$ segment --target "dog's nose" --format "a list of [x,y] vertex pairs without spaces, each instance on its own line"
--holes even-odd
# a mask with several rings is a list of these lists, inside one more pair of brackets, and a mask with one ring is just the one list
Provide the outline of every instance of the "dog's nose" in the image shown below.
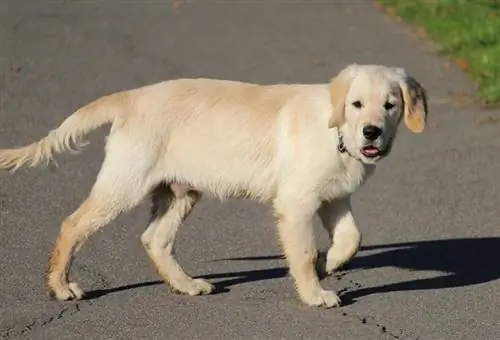
[[373,141],[377,139],[382,133],[383,132],[382,129],[374,125],[368,125],[363,128],[363,136],[368,140]]

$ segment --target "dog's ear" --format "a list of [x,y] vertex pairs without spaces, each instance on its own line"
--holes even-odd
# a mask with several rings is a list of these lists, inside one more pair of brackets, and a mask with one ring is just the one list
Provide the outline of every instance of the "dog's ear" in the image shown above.
[[425,129],[428,111],[427,100],[428,100],[426,91],[418,81],[412,77],[408,75],[404,69],[398,69],[397,71],[400,76],[400,80],[399,83],[401,90],[404,103],[404,121],[408,129],[415,133],[420,133]]
[[332,110],[330,118],[328,122],[328,128],[338,127],[342,125],[345,119],[345,105],[346,97],[348,93],[353,79],[354,79],[355,71],[357,67],[357,64],[351,64],[342,70],[337,76],[333,78],[330,84],[330,96],[333,110]]

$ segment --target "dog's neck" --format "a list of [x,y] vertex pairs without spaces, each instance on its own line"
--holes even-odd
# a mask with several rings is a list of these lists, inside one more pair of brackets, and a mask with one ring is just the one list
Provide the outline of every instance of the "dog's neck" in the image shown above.
[[343,136],[339,129],[338,132],[338,141],[337,148],[338,152],[342,154],[346,153],[348,155],[353,158],[355,158],[348,150],[343,140]]
[[362,163],[361,159],[360,159],[352,154],[348,149],[344,142],[343,137],[343,135],[339,128],[338,130],[337,128],[337,138],[338,142],[337,147],[337,151],[342,155],[340,156],[344,155],[349,157],[352,159]]
[[338,138],[337,150],[339,153],[342,160],[346,166],[352,165],[354,163],[361,165],[369,177],[376,167],[376,164],[367,164],[363,162],[360,158],[353,155],[348,149],[345,144],[343,140],[343,135],[340,130],[337,130]]

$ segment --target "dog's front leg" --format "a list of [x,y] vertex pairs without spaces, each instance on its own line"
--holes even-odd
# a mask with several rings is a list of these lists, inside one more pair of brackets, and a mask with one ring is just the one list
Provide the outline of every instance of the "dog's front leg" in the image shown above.
[[277,225],[284,252],[288,261],[290,272],[296,286],[299,296],[307,305],[316,306],[333,307],[339,305],[340,300],[335,292],[323,290],[319,282],[315,266],[317,258],[317,251],[315,243],[313,224],[313,218],[317,207],[304,207],[302,202],[301,204],[288,204],[275,206],[278,219]]
[[326,255],[326,259],[322,259],[318,260],[318,270],[321,275],[328,275],[349,261],[358,251],[361,241],[361,235],[355,223],[352,213],[350,197],[339,199],[329,202],[324,202],[317,211],[324,227],[329,233],[332,244]]

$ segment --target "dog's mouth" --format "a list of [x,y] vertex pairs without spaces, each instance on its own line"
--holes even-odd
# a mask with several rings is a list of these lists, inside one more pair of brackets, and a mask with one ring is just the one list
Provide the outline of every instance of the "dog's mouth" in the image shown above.
[[371,145],[367,145],[362,148],[360,152],[366,158],[370,159],[381,158],[387,156],[391,150],[393,142],[393,137],[391,137],[388,142],[383,149],[379,146]]
[[362,148],[361,152],[363,155],[364,156],[368,158],[373,158],[381,156],[384,154],[384,150],[379,149],[379,148],[372,145],[370,145]]

